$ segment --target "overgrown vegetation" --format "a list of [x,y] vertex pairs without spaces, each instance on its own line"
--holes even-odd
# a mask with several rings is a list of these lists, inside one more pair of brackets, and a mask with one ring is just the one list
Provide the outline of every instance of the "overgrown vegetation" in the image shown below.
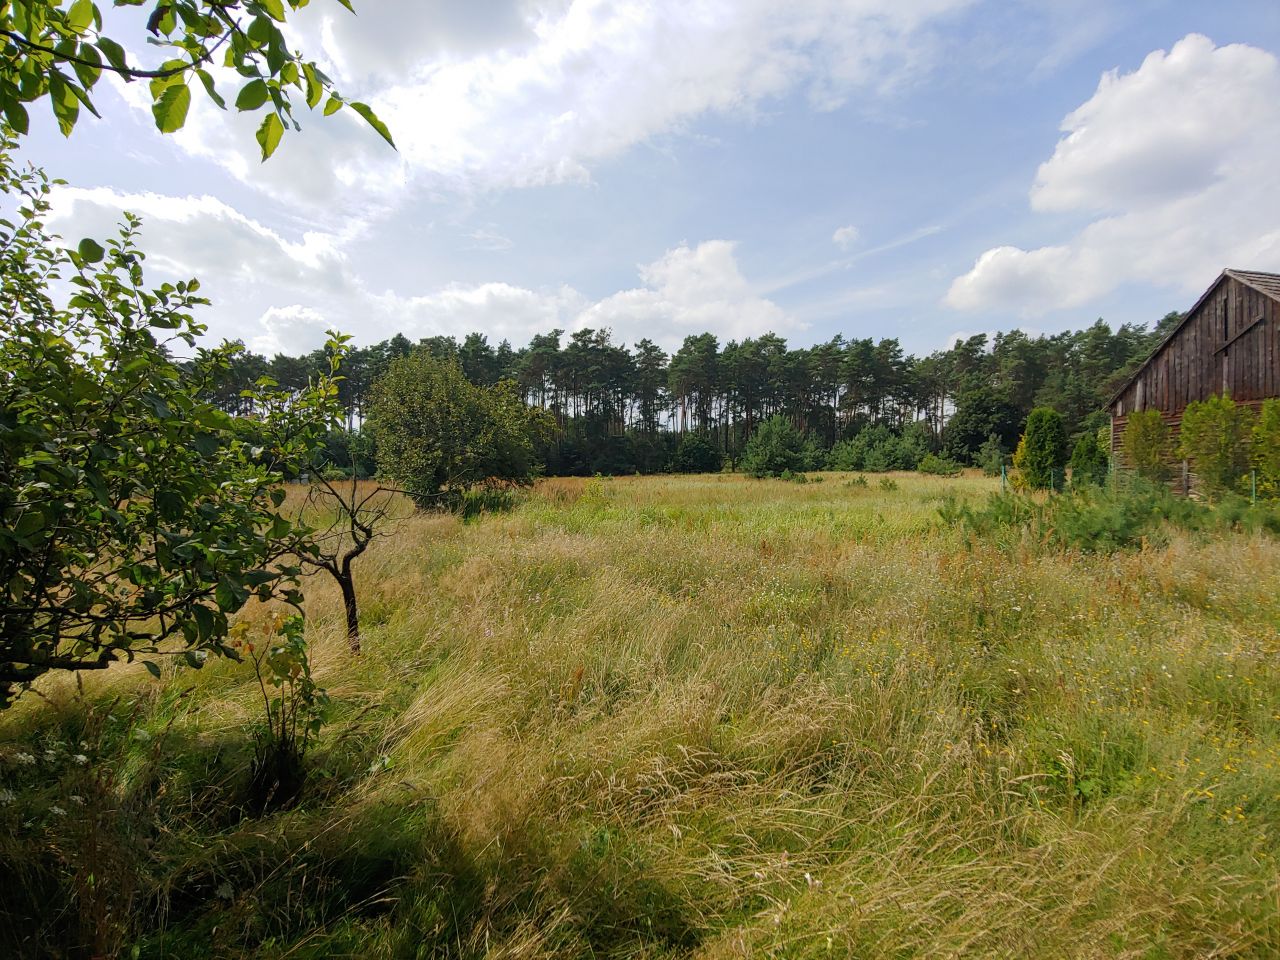
[[[1203,511],[1208,523],[1171,514],[1156,531],[1124,533],[1121,549],[1075,547],[1026,522],[1039,511],[1121,510],[1121,494],[989,498],[995,481],[900,474],[879,485],[758,482],[734,475],[542,481],[511,510],[466,523],[452,514],[416,513],[365,554],[364,655],[349,656],[339,589],[317,580],[306,607],[313,682],[329,690],[328,723],[295,804],[245,821],[255,759],[244,733],[264,712],[252,664],[219,659],[198,672],[174,663],[159,684],[130,666],[86,676],[83,702],[72,684],[47,681],[0,720],[0,873],[21,881],[0,885],[0,953],[22,957],[86,950],[146,957],[424,956],[619,957],[1039,955],[1049,943],[1062,956],[1267,956],[1279,953],[1275,824],[1280,820],[1279,544],[1232,499],[1211,507],[1145,490],[1142,509]],[[938,509],[1001,517],[981,536],[938,520]],[[252,605],[241,616],[259,636],[275,613]]]

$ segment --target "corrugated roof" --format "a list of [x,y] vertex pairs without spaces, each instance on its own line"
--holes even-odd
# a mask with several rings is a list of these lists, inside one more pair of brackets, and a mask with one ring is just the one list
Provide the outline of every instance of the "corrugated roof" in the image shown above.
[[1250,271],[1228,268],[1223,271],[1188,310],[1179,324],[1157,344],[1150,354],[1134,372],[1115,392],[1108,405],[1113,406],[1119,398],[1170,342],[1178,336],[1182,329],[1208,297],[1214,292],[1224,279],[1231,277],[1255,289],[1280,303],[1280,274],[1256,271]]

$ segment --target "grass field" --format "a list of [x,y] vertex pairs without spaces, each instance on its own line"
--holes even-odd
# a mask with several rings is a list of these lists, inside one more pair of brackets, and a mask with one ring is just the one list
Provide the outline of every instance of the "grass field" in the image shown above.
[[[144,957],[833,957],[837,956],[1280,957],[1280,542],[1242,534],[1172,541],[1143,550],[1091,557],[1036,546],[970,547],[937,517],[941,497],[983,498],[992,480],[896,475],[891,488],[830,473],[809,485],[727,476],[544,481],[514,511],[464,524],[451,516],[411,516],[358,562],[366,652],[348,655],[337,591],[319,578],[309,583],[309,629],[317,677],[334,699],[301,806],[257,820],[225,813],[246,778],[252,748],[244,731],[263,711],[251,673],[231,661],[169,669],[159,684],[135,666],[85,681],[97,709],[87,722],[68,682],[23,701],[0,725],[0,770],[26,764],[34,799],[10,799],[4,856],[51,929],[70,920],[49,906],[73,897],[71,911],[114,928],[122,951]],[[79,816],[67,792],[90,789],[101,816]],[[110,769],[87,786],[74,752]]]

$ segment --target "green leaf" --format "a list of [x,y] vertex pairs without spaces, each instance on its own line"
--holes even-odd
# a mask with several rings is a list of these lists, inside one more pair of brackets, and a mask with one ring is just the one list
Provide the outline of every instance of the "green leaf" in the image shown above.
[[197,69],[195,72],[205,89],[208,95],[220,109],[226,109],[226,104],[224,99],[217,93],[213,79],[209,73],[202,69]]
[[21,103],[16,100],[6,98],[4,102],[3,111],[5,119],[14,132],[23,135],[27,134],[29,129],[29,118],[26,110]]
[[323,87],[312,64],[308,63],[303,65],[303,72],[306,88],[306,102],[308,107],[312,109],[319,103],[323,94]]
[[343,101],[335,95],[331,95],[325,105],[323,112],[323,116],[329,116],[341,109],[343,105]]
[[189,86],[184,84],[167,87],[152,107],[157,127],[162,133],[171,133],[181,129],[185,122],[191,99]]
[[267,115],[258,130],[256,136],[262,150],[262,157],[264,161],[272,155],[278,145],[283,133],[283,125],[278,115],[273,112]]
[[368,105],[361,102],[352,101],[348,104],[357,113],[395,149],[395,144],[389,130]]
[[285,12],[282,0],[258,0],[271,18],[279,22],[284,22],[286,18]]
[[154,678],[159,679],[161,678],[161,671],[159,666],[155,662],[148,660],[141,661],[144,667]]
[[246,84],[240,91],[234,103],[239,111],[248,111],[260,108],[269,99],[269,89],[265,81],[261,79],[255,79]]
[[[96,45],[112,68],[118,72],[124,72],[128,70],[125,51],[119,44],[107,37],[99,37]],[[132,77],[125,77],[131,81]]]
[[104,248],[91,238],[84,238],[79,242],[77,250],[80,257],[87,263],[96,263],[102,260],[105,254]]
[[66,22],[67,28],[77,35],[84,33],[93,21],[93,5],[92,0],[76,0],[71,5],[67,13]]

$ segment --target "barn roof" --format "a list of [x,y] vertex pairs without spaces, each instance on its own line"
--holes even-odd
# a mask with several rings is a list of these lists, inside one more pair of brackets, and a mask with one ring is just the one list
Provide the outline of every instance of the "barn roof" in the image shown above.
[[1272,299],[1280,303],[1280,274],[1232,269],[1228,268],[1224,270],[1185,314],[1181,322],[1160,341],[1145,360],[1124,382],[1114,393],[1108,405],[1113,406],[1124,392],[1164,349],[1169,343],[1173,341],[1202,305],[1227,278],[1232,278],[1258,291]]

